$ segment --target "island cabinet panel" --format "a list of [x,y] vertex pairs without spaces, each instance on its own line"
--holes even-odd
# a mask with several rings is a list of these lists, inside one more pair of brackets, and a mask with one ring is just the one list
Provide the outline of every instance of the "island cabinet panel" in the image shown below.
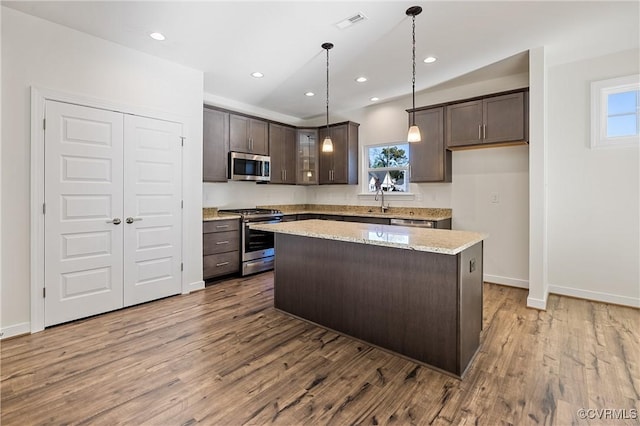
[[203,128],[203,182],[227,182],[227,170],[229,146],[229,113],[204,107]]
[[295,128],[280,125],[273,123],[269,123],[269,137],[271,164],[271,176],[270,183],[275,184],[296,184],[296,166],[297,156],[296,139],[297,133]]
[[233,151],[263,155],[269,155],[268,126],[268,122],[261,120],[249,117],[234,114],[230,114],[229,119],[229,128],[230,150]]
[[[410,182],[452,182],[452,152],[446,149],[444,135],[444,107],[438,107],[415,112],[415,122],[421,132],[422,141],[419,143],[413,143],[409,144],[410,150],[410,161],[411,165],[410,174]],[[409,117],[410,123],[412,118],[412,114],[410,111]]]
[[[276,249],[274,303],[277,309],[405,356],[460,377],[478,348],[482,311],[482,278],[476,275],[481,272],[482,256],[482,242],[476,244],[478,250],[468,254],[469,260],[463,254],[451,255],[276,233]],[[473,277],[459,279],[470,266],[461,264],[472,259],[476,266]]]

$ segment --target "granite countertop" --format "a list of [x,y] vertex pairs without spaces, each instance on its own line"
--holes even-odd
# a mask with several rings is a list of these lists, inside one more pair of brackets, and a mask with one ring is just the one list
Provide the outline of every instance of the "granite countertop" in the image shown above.
[[384,214],[380,210],[380,206],[362,206],[340,205],[304,204],[302,205],[274,205],[258,206],[259,208],[276,209],[282,211],[284,215],[303,214],[319,214],[351,216],[379,217],[388,218],[427,220],[437,221],[442,220],[451,219],[452,215],[452,210],[448,208],[428,208],[406,207],[390,207]]
[[252,224],[251,228],[266,231],[301,236],[382,246],[421,251],[453,255],[460,253],[465,249],[487,238],[488,234],[464,231],[420,228],[386,225],[319,220],[307,220],[270,224]]
[[218,208],[203,208],[203,221],[215,221],[219,220],[238,219],[242,216],[239,215],[229,214],[218,215]]

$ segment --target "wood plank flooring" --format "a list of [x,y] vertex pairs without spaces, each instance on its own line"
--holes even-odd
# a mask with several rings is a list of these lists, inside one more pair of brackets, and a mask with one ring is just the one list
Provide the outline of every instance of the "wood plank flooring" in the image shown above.
[[[43,332],[0,342],[1,425],[77,424],[81,425],[146,424],[150,425],[323,424],[456,424],[500,425],[640,424],[634,413],[640,412],[640,310],[551,295],[546,313],[526,308],[526,291],[485,283],[484,328],[478,355],[463,380],[458,380],[384,351],[277,312],[273,307],[273,273],[264,273],[251,277],[226,281],[189,295],[178,296],[47,329]],[[584,420],[577,414],[580,408],[591,409],[590,416],[598,416],[596,409],[620,410],[603,418]]]

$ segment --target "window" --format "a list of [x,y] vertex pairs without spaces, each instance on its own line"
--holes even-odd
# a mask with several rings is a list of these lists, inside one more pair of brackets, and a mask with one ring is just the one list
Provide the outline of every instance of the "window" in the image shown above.
[[408,192],[409,188],[409,145],[405,141],[404,143],[378,145],[366,146],[366,151],[368,160],[367,192],[371,193],[375,193],[378,188],[386,192]]
[[591,83],[591,107],[592,111],[591,148],[604,147],[638,145],[640,140],[640,75],[634,75]]

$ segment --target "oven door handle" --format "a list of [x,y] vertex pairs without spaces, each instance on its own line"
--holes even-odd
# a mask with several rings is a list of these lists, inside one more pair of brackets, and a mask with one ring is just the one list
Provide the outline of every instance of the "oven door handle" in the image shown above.
[[253,224],[267,224],[280,223],[281,221],[282,220],[278,218],[278,219],[258,220],[245,221],[245,223],[247,226]]

